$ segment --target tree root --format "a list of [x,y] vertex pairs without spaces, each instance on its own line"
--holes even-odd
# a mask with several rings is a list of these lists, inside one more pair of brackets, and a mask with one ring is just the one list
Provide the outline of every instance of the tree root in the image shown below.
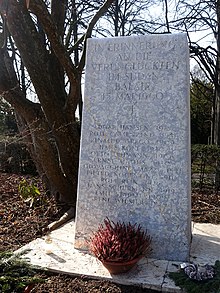
[[55,230],[56,229],[67,222],[71,219],[75,218],[75,209],[74,207],[70,207],[70,209],[66,212],[65,212],[63,216],[60,217],[60,219],[48,225],[48,230],[51,231]]

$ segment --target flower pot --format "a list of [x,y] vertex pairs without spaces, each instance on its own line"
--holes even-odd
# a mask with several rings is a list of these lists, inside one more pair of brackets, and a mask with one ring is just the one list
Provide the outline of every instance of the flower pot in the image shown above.
[[132,269],[143,256],[140,256],[140,257],[133,259],[129,261],[122,262],[106,261],[102,261],[102,263],[107,269],[110,273],[111,274],[119,274],[127,272]]

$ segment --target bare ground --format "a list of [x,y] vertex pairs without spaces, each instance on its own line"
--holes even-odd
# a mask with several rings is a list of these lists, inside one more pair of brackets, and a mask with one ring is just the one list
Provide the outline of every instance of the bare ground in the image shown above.
[[[12,174],[0,173],[0,251],[10,250],[14,251],[29,242],[46,233],[48,224],[58,219],[61,215],[63,211],[61,207],[57,207],[53,199],[49,199],[44,205],[40,200],[34,207],[30,208],[29,203],[25,203],[18,193],[18,186],[24,176]],[[65,275],[55,274],[42,274],[46,281],[45,283],[36,285],[31,292],[58,293],[76,292],[89,293],[107,292],[110,293],[121,293],[125,292],[129,293],[133,293],[156,292],[154,291],[130,286],[126,286],[115,284],[105,281],[90,280],[84,277],[73,277]],[[196,222],[207,222],[216,224],[220,224],[220,195],[207,191],[206,192],[194,191],[192,195],[192,219]],[[41,189],[40,182],[38,187]],[[30,178],[26,177],[27,181]],[[43,195],[43,190],[41,194]]]

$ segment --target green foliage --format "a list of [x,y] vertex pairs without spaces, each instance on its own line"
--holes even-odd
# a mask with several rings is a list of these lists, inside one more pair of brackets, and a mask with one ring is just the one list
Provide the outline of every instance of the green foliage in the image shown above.
[[14,110],[7,101],[5,101],[1,96],[0,98],[0,133],[2,134],[11,133],[9,134],[13,133],[13,134],[18,132],[18,130],[16,122]]
[[215,182],[214,181],[217,165],[217,161],[220,157],[220,147],[219,147],[215,145],[192,145],[191,152],[191,158],[192,164],[191,169],[193,174],[195,173],[199,175],[199,183],[198,185],[201,190],[204,186],[208,187],[213,187]]
[[0,135],[0,167],[1,171],[8,173],[25,174],[29,174],[36,175],[37,173],[35,165],[32,159],[31,158],[29,153],[25,144],[19,140],[17,136],[12,136]]
[[209,141],[211,133],[212,114],[213,94],[213,87],[209,82],[198,79],[195,79],[191,85],[190,101],[191,107],[191,139],[193,144],[207,144]]
[[5,293],[17,293],[24,292],[24,289],[27,285],[35,283],[44,282],[44,280],[35,276],[37,272],[37,268],[28,263],[27,259],[20,257],[28,251],[23,251],[22,253],[16,254],[12,252],[0,252],[0,292]]
[[99,260],[104,261],[114,261],[118,262],[131,260],[148,253],[151,251],[150,245],[151,243],[151,237],[138,225],[129,223],[127,224],[119,222],[115,223],[106,218],[104,221],[104,226],[100,225],[97,231],[93,235],[90,240],[90,250]]
[[186,292],[191,293],[220,293],[220,261],[218,260],[217,260],[214,265],[215,273],[216,273],[214,278],[206,281],[196,281],[192,280],[185,274],[183,270],[176,272],[171,272],[170,271],[169,276],[173,281],[174,279],[175,284],[181,288],[186,290]]
[[46,201],[44,197],[42,197],[40,191],[36,185],[32,182],[28,183],[26,179],[24,179],[19,183],[18,190],[18,191],[21,197],[25,202],[29,203],[30,208],[31,207],[35,206],[38,202],[43,203]]

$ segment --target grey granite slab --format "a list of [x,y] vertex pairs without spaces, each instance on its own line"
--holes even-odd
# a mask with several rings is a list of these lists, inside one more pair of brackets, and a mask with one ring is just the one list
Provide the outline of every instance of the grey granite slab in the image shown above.
[[189,252],[191,237],[190,167],[189,94],[189,51],[185,33],[184,34],[160,35],[91,39],[88,40],[83,118],[82,129],[77,208],[75,240],[75,248],[87,249],[87,240],[106,216],[114,221],[122,221],[140,224],[152,237],[153,258],[171,260],[186,261],[189,257]]
[[[103,265],[93,256],[74,248],[73,239],[75,225],[74,221],[70,221],[63,226],[43,237],[35,240],[20,248],[17,252],[23,251],[27,249],[30,250],[23,256],[30,259],[30,263],[45,268],[49,271],[63,273],[75,276],[82,276],[90,278],[113,281],[111,282],[127,285],[135,285],[144,288],[153,289],[164,292],[184,292],[178,287],[174,283],[169,277],[169,272],[177,272],[181,262],[160,260],[148,258],[143,258],[130,272],[119,275],[111,275]],[[193,223],[193,235],[190,256],[190,261],[200,265],[207,263],[213,265],[219,257],[220,245],[220,225]]]

